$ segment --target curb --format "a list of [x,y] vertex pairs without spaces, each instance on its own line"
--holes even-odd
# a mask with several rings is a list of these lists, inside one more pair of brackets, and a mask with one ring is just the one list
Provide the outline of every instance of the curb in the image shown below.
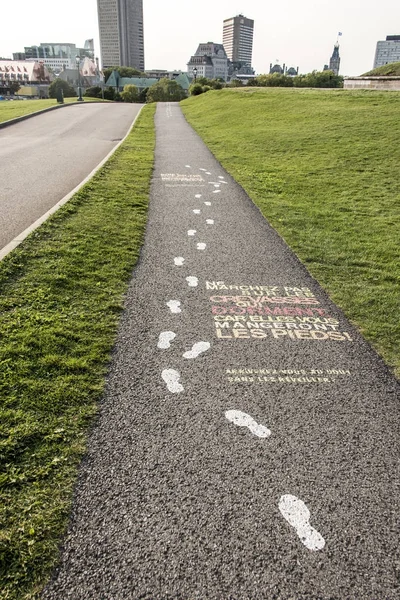
[[70,103],[53,106],[31,113],[5,121],[0,124],[0,129],[4,128],[17,123],[25,120],[39,115],[50,111],[72,106],[84,104],[93,104],[93,102],[77,101],[74,103]]
[[[98,170],[104,165],[115,152],[124,142],[131,132],[137,119],[139,116],[143,107],[143,104],[139,111],[135,117],[125,136],[100,162],[75,188],[60,200],[51,208],[27,228],[19,234],[10,242],[0,250],[0,261],[4,259],[7,255],[26,239],[26,237],[41,225],[62,206],[70,200],[76,192],[93,177]],[[62,108],[62,106],[58,107],[51,107],[40,112],[46,112],[46,110],[51,110],[55,108]]]

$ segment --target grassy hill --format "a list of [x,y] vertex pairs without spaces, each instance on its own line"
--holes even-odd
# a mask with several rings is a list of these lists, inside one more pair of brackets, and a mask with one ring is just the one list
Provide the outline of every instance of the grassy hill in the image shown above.
[[310,90],[273,88],[265,89],[245,88],[243,89],[214,91],[183,101],[182,106],[185,115],[229,173],[239,182],[272,225],[284,238],[311,272],[387,361],[400,375],[400,332],[398,318],[400,267],[398,244],[400,237],[400,178],[398,166],[400,162],[400,119],[400,94],[396,92],[325,90]]
[[362,77],[373,76],[400,76],[400,62],[394,62],[396,63],[391,63],[374,69],[363,74]]

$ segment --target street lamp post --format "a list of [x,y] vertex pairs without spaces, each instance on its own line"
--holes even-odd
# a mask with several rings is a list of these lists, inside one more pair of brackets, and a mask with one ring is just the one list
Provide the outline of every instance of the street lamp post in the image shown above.
[[83,102],[81,85],[80,70],[80,58],[78,55],[76,58],[76,62],[78,74],[78,97],[77,101]]
[[194,83],[196,83],[197,73],[197,67],[194,67],[193,70],[194,79]]

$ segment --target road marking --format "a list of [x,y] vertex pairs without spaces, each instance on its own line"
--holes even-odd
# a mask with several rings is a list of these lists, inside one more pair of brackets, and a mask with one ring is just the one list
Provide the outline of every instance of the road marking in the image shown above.
[[214,194],[219,193],[222,191],[219,189],[215,189],[217,190],[213,190],[213,192]]
[[224,179],[224,176],[218,176],[219,179]]
[[207,175],[211,175],[211,172],[207,171],[206,172]]
[[212,205],[211,202],[207,201],[205,201],[204,204],[208,206],[211,206]]
[[157,345],[158,348],[163,349],[167,349],[171,346],[170,342],[176,337],[175,333],[171,331],[165,331],[160,333],[159,338]]
[[191,166],[189,165],[185,165],[186,168],[191,168]]
[[176,314],[181,313],[181,310],[180,305],[181,305],[180,301],[174,300],[169,300],[166,304],[169,308],[171,312],[172,313]]
[[279,502],[279,509],[282,515],[295,530],[301,541],[309,550],[315,551],[323,549],[325,545],[325,541],[321,534],[311,526],[309,522],[310,518],[310,512],[304,502],[295,496],[288,494],[282,496]]
[[207,170],[204,168],[200,168],[198,169],[205,172]]
[[210,225],[213,225],[214,224],[214,220],[212,219],[206,219],[206,223]]
[[262,425],[257,423],[250,415],[241,411],[235,410],[229,410],[225,412],[225,417],[230,421],[236,425],[240,427],[247,427],[255,436],[263,438],[267,438],[271,435],[271,431],[266,427]]
[[183,257],[175,257],[174,260],[175,265],[178,266],[182,266],[185,260]]
[[190,359],[196,358],[198,356],[202,353],[208,350],[211,346],[210,342],[205,342],[201,341],[194,344],[191,350],[186,352],[183,354],[183,358]]
[[198,283],[198,278],[194,276],[189,276],[185,278],[188,283],[189,287],[197,287]]
[[199,199],[197,198],[201,198],[202,195],[200,194],[196,194],[195,197],[195,198]]
[[206,243],[197,243],[197,249],[200,250],[205,250],[206,248]]
[[179,383],[180,376],[179,372],[173,369],[164,369],[162,372],[162,378],[165,382],[169,391],[172,393],[179,393],[184,391],[184,387]]
[[199,214],[202,212],[198,209],[193,209],[193,213],[195,214]]
[[188,236],[194,236],[196,234],[196,230],[190,229],[192,230],[188,230],[187,233]]

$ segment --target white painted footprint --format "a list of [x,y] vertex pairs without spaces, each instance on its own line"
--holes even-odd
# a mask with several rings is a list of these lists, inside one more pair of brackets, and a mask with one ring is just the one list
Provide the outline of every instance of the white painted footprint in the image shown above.
[[187,235],[190,236],[194,236],[196,234],[196,230],[191,230],[193,229],[189,230],[188,229]]
[[170,341],[171,342],[176,336],[175,332],[170,331],[160,332],[159,339],[157,345],[158,348],[163,349],[168,349],[171,345]]
[[164,369],[162,372],[162,378],[165,382],[169,391],[172,393],[179,393],[184,391],[184,387],[179,383],[180,377],[180,373],[173,369]]
[[224,179],[224,176],[218,176],[219,179]]
[[309,522],[310,518],[310,512],[305,503],[294,495],[286,494],[281,497],[279,503],[279,509],[282,515],[295,530],[302,543],[310,550],[315,551],[323,549],[325,545],[325,541],[321,534],[311,526]]
[[180,301],[174,300],[169,300],[166,304],[169,308],[171,312],[171,313],[176,314],[181,313],[181,307],[180,309],[181,304]]
[[206,172],[207,175],[211,175],[211,172],[207,171]]
[[206,201],[203,203],[207,206],[211,206],[212,205],[211,202],[207,201]]
[[240,427],[247,427],[252,433],[258,437],[262,438],[266,438],[271,435],[271,431],[266,427],[262,425],[257,423],[250,415],[241,411],[235,410],[229,410],[225,412],[225,417],[230,421],[236,425]]
[[183,358],[190,359],[196,358],[198,356],[202,353],[208,350],[211,346],[209,342],[205,342],[201,341],[194,344],[191,350],[186,352],[183,354]]
[[206,223],[209,225],[214,225],[214,220],[212,219],[206,219]]
[[222,191],[220,189],[217,189],[213,190],[213,192],[214,194],[219,193]]
[[188,283],[189,287],[197,287],[198,283],[198,278],[194,276],[189,276],[185,278]]
[[199,199],[197,198],[201,198],[202,195],[200,194],[196,194],[195,197],[195,198]]
[[204,168],[200,168],[198,169],[204,172],[207,170]]
[[185,260],[183,257],[175,257],[174,260],[174,264],[177,266],[182,266]]
[[195,214],[199,214],[202,212],[198,209],[194,209],[193,212]]
[[206,248],[206,243],[197,243],[197,249],[200,250],[205,250]]

